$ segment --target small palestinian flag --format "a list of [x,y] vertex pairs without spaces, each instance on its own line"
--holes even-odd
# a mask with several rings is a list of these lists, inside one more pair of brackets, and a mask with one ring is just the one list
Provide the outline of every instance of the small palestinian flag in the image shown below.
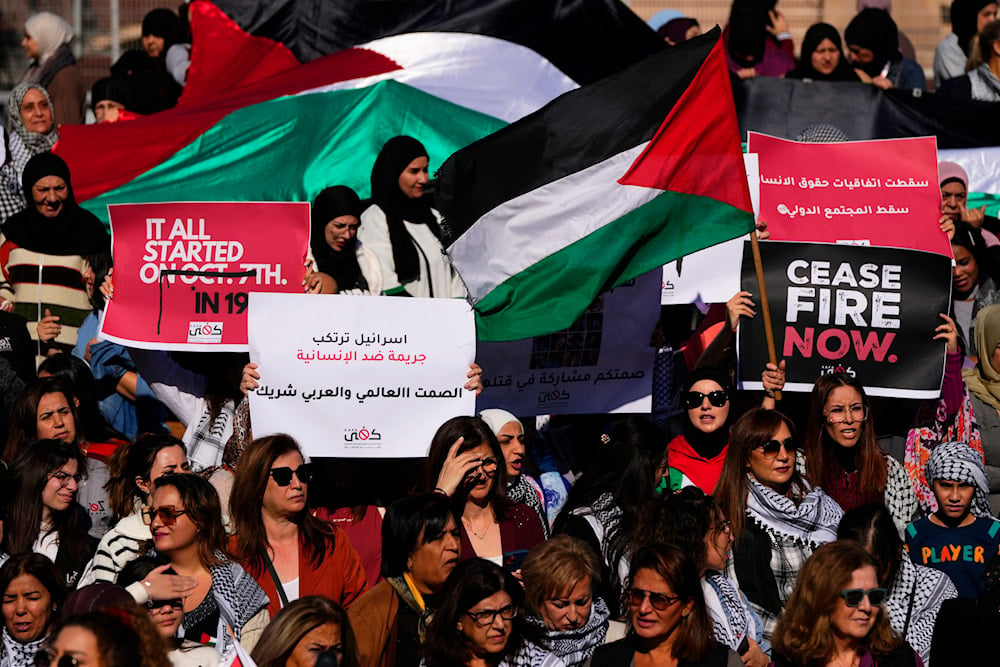
[[450,257],[467,285],[476,311],[478,338],[485,341],[515,340],[568,328],[602,292],[684,255],[750,232],[754,225],[728,71],[718,28],[707,34],[650,57],[620,73],[561,96],[538,111],[454,154],[438,172],[437,205],[444,217]]

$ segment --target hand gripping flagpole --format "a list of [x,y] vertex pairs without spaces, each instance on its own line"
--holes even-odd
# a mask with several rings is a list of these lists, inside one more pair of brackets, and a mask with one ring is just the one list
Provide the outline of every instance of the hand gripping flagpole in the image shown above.
[[[777,367],[778,363],[777,359],[774,336],[760,251],[758,236],[756,229],[751,232],[751,244],[759,295],[769,362]],[[781,390],[775,390],[774,395],[774,401],[781,401]]]

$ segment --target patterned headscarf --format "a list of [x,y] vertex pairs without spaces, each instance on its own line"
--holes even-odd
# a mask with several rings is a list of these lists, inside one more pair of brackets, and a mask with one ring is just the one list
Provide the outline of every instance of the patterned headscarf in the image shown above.
[[988,482],[984,462],[982,456],[965,443],[953,442],[940,445],[934,450],[925,468],[926,479],[933,489],[934,480],[950,480],[974,485],[975,491],[970,511],[977,517],[992,517],[988,500]]
[[33,83],[22,83],[15,87],[11,92],[8,99],[8,131],[11,136],[11,149],[12,159],[16,162],[18,158],[15,147],[15,136],[20,140],[21,148],[27,153],[22,162],[26,163],[29,158],[39,153],[51,151],[58,138],[56,126],[56,119],[53,111],[52,126],[47,133],[41,134],[28,130],[21,118],[21,105],[25,96],[30,89],[37,89],[43,94],[51,110],[52,106],[51,98],[43,86]]

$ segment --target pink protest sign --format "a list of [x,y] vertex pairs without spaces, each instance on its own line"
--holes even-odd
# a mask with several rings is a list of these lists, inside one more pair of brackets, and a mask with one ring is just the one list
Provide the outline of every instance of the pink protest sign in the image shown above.
[[759,219],[767,223],[771,238],[775,240],[818,242],[895,247],[927,251],[951,256],[950,243],[939,227],[941,201],[937,173],[936,139],[932,137],[834,143],[802,143],[749,132],[748,152],[758,154],[760,179],[760,206]]
[[308,203],[186,202],[178,203],[122,204],[109,206],[113,242],[114,278],[114,299],[107,305],[101,332],[106,339],[145,349],[236,351],[248,350],[246,314],[250,292],[299,293],[309,239],[309,207]]

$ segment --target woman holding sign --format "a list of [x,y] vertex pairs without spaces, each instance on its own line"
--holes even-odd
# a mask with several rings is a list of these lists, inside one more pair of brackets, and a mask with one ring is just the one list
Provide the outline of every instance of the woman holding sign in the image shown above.
[[385,144],[376,160],[371,177],[372,205],[362,213],[358,238],[377,256],[383,282],[382,293],[393,296],[464,298],[467,290],[452,267],[440,240],[439,214],[431,206],[425,188],[429,180],[427,151],[419,141],[409,136],[396,136]]
[[873,502],[883,502],[888,507],[898,531],[902,533],[917,511],[917,498],[903,465],[894,458],[883,453],[877,442],[869,400],[860,382],[843,372],[822,376],[814,385],[809,401],[809,415],[806,429],[805,448],[807,477],[816,483],[847,512]]

